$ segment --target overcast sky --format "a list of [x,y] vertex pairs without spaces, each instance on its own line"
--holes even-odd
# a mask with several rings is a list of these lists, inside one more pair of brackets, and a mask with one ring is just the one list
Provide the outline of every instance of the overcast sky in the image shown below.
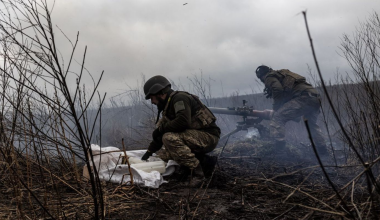
[[[320,66],[326,80],[333,78],[338,68],[342,72],[349,70],[346,61],[338,55],[341,38],[344,33],[352,34],[357,26],[375,11],[379,12],[380,0],[243,0],[121,0],[58,0],[52,15],[54,23],[71,39],[75,39],[77,32],[80,32],[78,52],[83,52],[84,46],[88,47],[86,63],[87,68],[96,79],[104,69],[104,75],[99,92],[107,92],[110,97],[128,90],[128,86],[135,88],[143,73],[147,79],[155,75],[163,75],[178,84],[189,84],[188,78],[203,73],[203,77],[212,79],[212,96],[229,95],[235,91],[244,94],[262,91],[257,85],[254,72],[257,66],[265,64],[275,69],[288,69],[304,75],[308,75],[307,64],[315,71],[314,63],[301,11],[307,10],[308,21]],[[64,55],[70,49],[59,31],[56,31],[59,46]]]

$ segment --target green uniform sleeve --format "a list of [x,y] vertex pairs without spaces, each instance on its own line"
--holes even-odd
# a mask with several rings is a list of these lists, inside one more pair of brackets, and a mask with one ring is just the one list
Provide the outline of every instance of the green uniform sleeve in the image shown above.
[[162,145],[163,144],[160,144],[154,141],[152,141],[149,145],[148,150],[153,153],[154,153],[159,150],[161,149]]
[[189,96],[183,94],[179,94],[174,96],[172,100],[170,100],[169,106],[169,110],[175,113],[175,118],[172,120],[164,124],[162,128],[163,132],[180,132],[190,128],[191,124],[191,101]]
[[284,89],[281,83],[276,77],[272,76],[268,76],[265,80],[265,87],[271,90],[272,94],[273,102],[273,110],[277,110],[282,106],[283,102]]

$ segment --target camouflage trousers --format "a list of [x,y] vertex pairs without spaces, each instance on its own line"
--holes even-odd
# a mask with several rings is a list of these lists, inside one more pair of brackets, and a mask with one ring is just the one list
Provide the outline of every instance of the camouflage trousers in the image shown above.
[[192,169],[198,166],[199,160],[195,156],[195,154],[205,154],[210,152],[214,150],[217,145],[219,138],[210,134],[206,132],[201,131],[192,129],[188,129],[183,132],[169,132],[164,134],[162,140],[163,140],[164,148],[159,151],[158,154],[161,158],[166,161],[170,159],[175,161],[181,165],[188,167]]
[[289,121],[298,121],[301,116],[308,120],[308,125],[309,125],[313,140],[317,147],[321,147],[325,148],[325,143],[324,136],[320,128],[317,123],[318,116],[320,112],[320,105],[319,98],[315,97],[305,96],[301,96],[294,98],[287,102],[280,108],[274,113],[272,119],[270,123],[270,133],[273,138],[278,142],[285,142],[285,124]]

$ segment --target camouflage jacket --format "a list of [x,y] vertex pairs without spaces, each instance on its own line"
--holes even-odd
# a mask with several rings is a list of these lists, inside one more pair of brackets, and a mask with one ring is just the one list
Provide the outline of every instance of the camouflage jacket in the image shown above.
[[269,97],[273,98],[273,110],[277,110],[285,103],[295,97],[299,96],[305,92],[309,92],[313,94],[318,94],[317,90],[310,84],[305,81],[307,80],[303,77],[286,69],[282,69],[280,70],[274,70],[270,72],[266,75],[264,79],[265,87]]
[[[215,122],[210,123],[207,127],[195,128],[192,124],[199,111],[201,107],[199,101],[196,100],[193,95],[186,92],[177,92],[167,100],[166,107],[162,114],[163,116],[159,123],[160,130],[162,133],[171,132],[182,132],[188,129],[195,129],[207,132],[219,138],[221,133],[220,129]],[[150,152],[155,152],[161,148],[162,143],[156,143],[152,141],[148,149]]]

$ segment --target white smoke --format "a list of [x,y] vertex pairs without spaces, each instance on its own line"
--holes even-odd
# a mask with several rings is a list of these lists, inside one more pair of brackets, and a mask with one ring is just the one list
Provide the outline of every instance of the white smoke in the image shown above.
[[254,128],[249,128],[247,134],[246,133],[245,138],[247,138],[260,137],[260,135],[258,129]]

